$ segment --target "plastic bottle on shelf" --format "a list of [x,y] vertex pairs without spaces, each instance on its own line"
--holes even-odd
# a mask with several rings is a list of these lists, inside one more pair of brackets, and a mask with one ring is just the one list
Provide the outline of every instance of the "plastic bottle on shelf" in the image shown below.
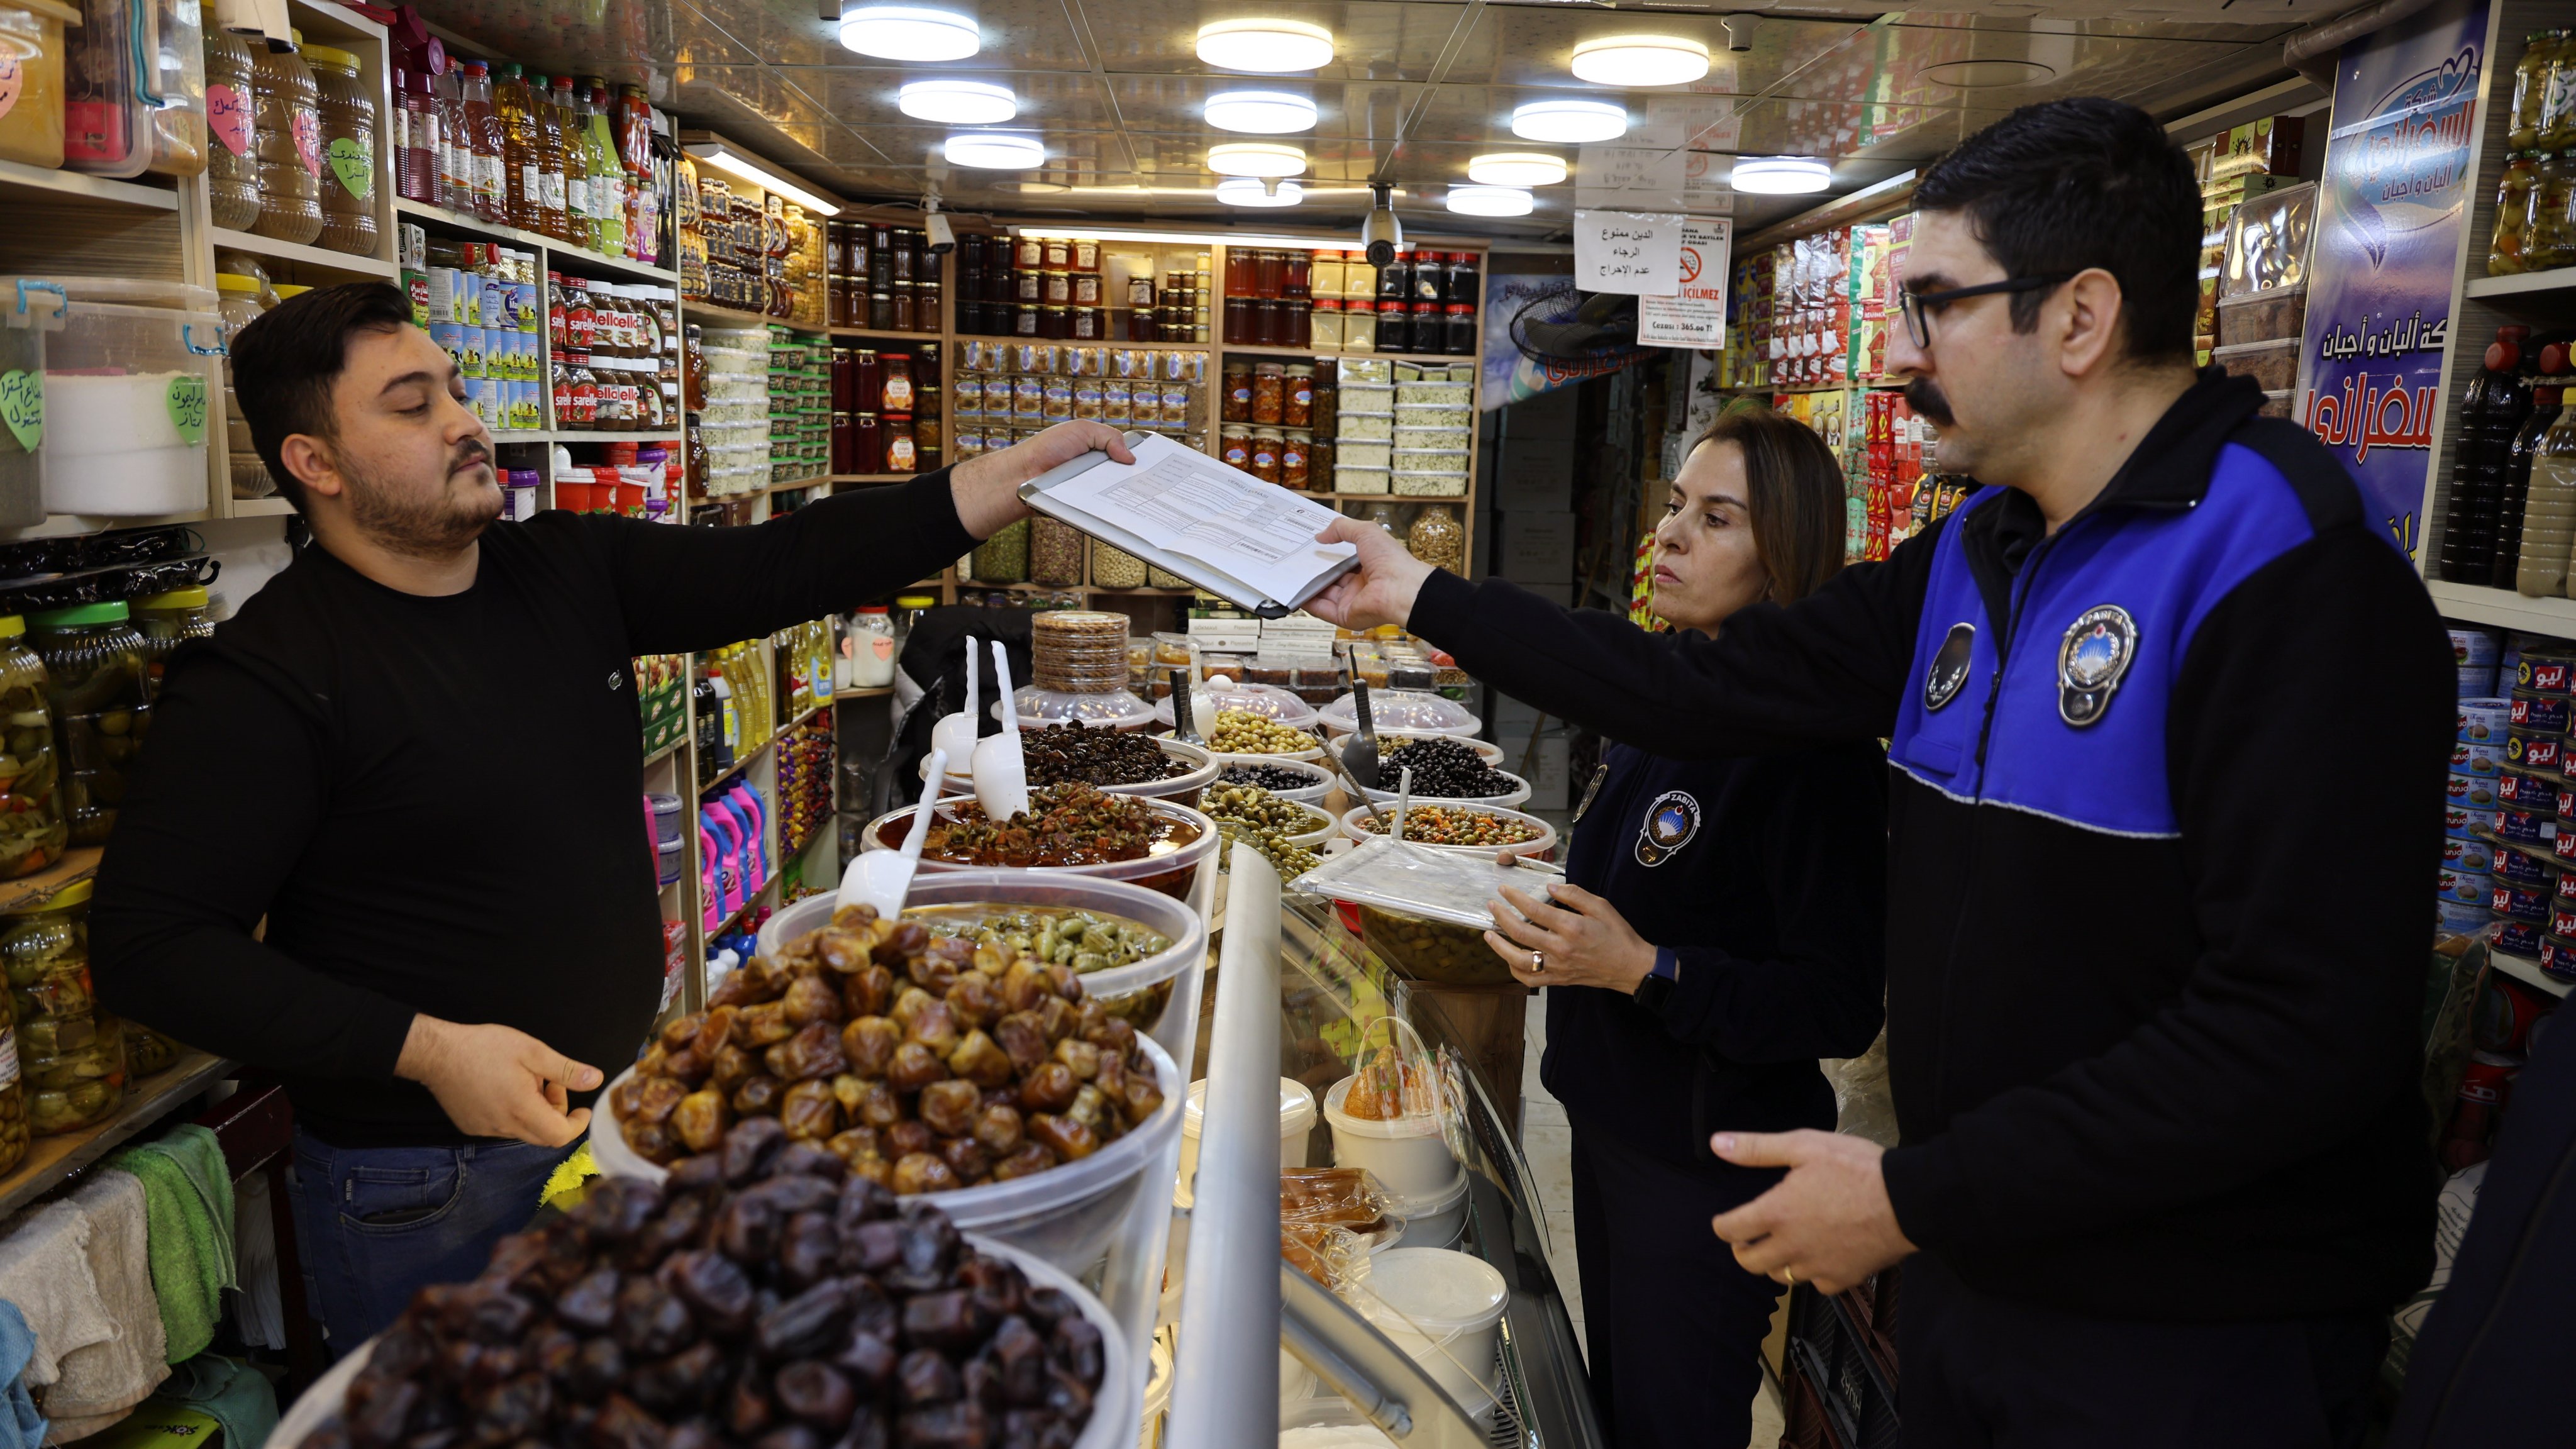
[[489,64],[480,60],[466,61],[462,87],[467,135],[472,157],[472,197],[474,214],[486,223],[505,224],[509,223],[502,124],[495,102]]
[[207,191],[214,226],[243,231],[255,226],[261,211],[256,145],[257,135],[256,75],[258,63],[252,46],[265,50],[265,39],[218,27],[207,31],[205,43],[209,127],[212,132],[207,175]]
[[473,211],[474,161],[463,97],[463,62],[448,55],[435,78],[434,94],[438,118],[439,203],[452,211],[469,214]]
[[563,154],[566,185],[566,225],[563,239],[575,246],[596,250],[597,229],[591,206],[589,179],[579,103],[574,97],[571,77],[558,75],[551,79],[548,95],[555,116]]
[[507,61],[496,68],[494,78],[494,103],[501,130],[505,213],[508,223],[526,231],[543,231],[542,200],[543,184],[537,159],[538,145],[531,93],[521,65]]
[[567,213],[567,186],[565,170],[565,139],[562,118],[553,101],[548,79],[540,74],[529,78],[530,111],[538,175],[537,230],[558,241],[572,240]]
[[252,229],[257,234],[297,244],[310,244],[324,226],[320,203],[321,151],[318,90],[297,45],[270,40],[265,51],[255,57],[254,90],[257,169],[260,192],[260,214]]
[[655,185],[651,111],[640,86],[628,84],[617,86],[610,116],[616,149],[625,172],[627,256],[640,261],[653,261],[654,239],[659,231],[659,201]]
[[324,224],[316,240],[323,248],[358,255],[374,255],[379,241],[375,200],[377,107],[372,89],[360,78],[357,56],[334,48],[313,46],[306,51],[318,92],[319,137],[325,166],[320,181],[320,203]]
[[2524,349],[2530,330],[2518,324],[2502,326],[2484,354],[2482,371],[2467,385],[2461,400],[2460,427],[2446,513],[2440,561],[2441,577],[2447,581],[2480,584],[2490,579],[2514,436],[2532,409],[2531,388],[2523,373]]
[[2513,588],[2519,563],[2520,542],[2533,464],[2543,439],[2560,414],[2569,363],[2566,345],[2553,343],[2540,349],[2539,374],[2532,386],[2532,411],[2514,435],[2499,520],[2499,529],[2489,581],[2496,588]]
[[[397,195],[410,200],[438,205],[442,200],[440,185],[441,120],[437,102],[435,77],[428,69],[433,53],[429,48],[396,46],[393,52],[395,62],[391,77],[394,160],[393,171]],[[435,52],[443,63],[443,50]]]
[[618,158],[605,107],[606,85],[594,77],[581,77],[575,85],[581,100],[583,159],[590,181],[590,201],[597,230],[594,249],[605,255],[622,256],[625,251],[625,174],[622,161]]
[[2565,597],[2571,545],[2576,545],[2576,408],[2564,408],[2543,437],[2532,465],[2519,546],[2514,588],[2525,597]]

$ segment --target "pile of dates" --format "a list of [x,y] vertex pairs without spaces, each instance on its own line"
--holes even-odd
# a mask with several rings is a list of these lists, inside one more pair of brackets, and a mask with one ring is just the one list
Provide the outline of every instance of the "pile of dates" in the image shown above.
[[1087,996],[1074,968],[1021,953],[1006,941],[935,937],[925,924],[857,906],[837,910],[830,924],[734,972],[712,993],[710,1010],[672,1022],[610,1098],[625,1141],[640,1157],[662,1164],[715,1150],[739,1121],[775,1118],[790,1140],[814,1143],[842,1161],[848,1172],[909,1196],[1025,1177],[1089,1155],[1150,1118],[1163,1105],[1164,1091],[1132,1025]]
[[1105,1372],[1102,1333],[1070,1293],[1030,1283],[1017,1266],[968,1246],[946,1215],[928,1201],[901,1201],[824,1150],[790,1141],[776,1120],[757,1118],[735,1125],[717,1151],[680,1163],[664,1184],[605,1179],[568,1215],[502,1240],[479,1278],[423,1289],[374,1346],[333,1420],[306,1438],[299,1449],[538,1449],[1071,1449],[1089,1418]]

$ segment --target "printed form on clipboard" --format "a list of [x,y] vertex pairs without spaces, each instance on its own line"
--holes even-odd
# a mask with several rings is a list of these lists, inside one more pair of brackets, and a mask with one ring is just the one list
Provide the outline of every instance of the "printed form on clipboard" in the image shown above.
[[1267,617],[1281,617],[1300,606],[1356,563],[1353,545],[1317,543],[1314,537],[1340,516],[1313,500],[1244,472],[1162,435],[1129,432],[1124,437],[1137,462],[1115,463],[1103,453],[1090,453],[1021,485],[1018,495],[1038,510]]

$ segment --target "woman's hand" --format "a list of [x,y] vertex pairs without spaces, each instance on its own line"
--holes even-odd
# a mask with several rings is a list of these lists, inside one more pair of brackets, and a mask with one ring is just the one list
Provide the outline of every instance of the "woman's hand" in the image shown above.
[[1552,903],[1510,887],[1502,888],[1503,902],[1492,904],[1498,929],[1485,932],[1485,940],[1521,983],[1532,986],[1594,986],[1631,994],[1653,969],[1657,948],[1641,939],[1614,907],[1597,895],[1562,881],[1548,886]]
[[1342,627],[1365,629],[1383,623],[1405,626],[1418,593],[1434,569],[1414,557],[1383,526],[1345,517],[1334,522],[1316,537],[1319,542],[1353,544],[1359,567],[1341,575],[1305,605],[1306,611]]
[[1132,463],[1134,459],[1120,430],[1097,421],[1072,421],[1055,425],[1026,441],[958,463],[950,472],[952,493],[962,526],[979,542],[1030,513],[1017,494],[1020,484],[1093,451],[1105,452],[1113,462]]

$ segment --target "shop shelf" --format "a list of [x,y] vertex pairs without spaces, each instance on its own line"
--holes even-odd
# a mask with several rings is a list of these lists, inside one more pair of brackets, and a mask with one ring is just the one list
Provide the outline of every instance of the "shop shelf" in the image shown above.
[[1430,354],[1348,350],[1311,347],[1293,347],[1212,343],[1191,346],[1247,355],[1315,359],[1380,359],[1411,363],[1441,365],[1477,362],[1476,354]]
[[677,271],[651,266],[620,257],[611,257],[512,226],[484,222],[476,216],[398,196],[392,201],[398,217],[545,252],[548,269],[573,271],[578,274],[597,272],[620,278],[655,282],[677,288]]
[[[682,298],[683,323],[695,322],[734,328],[763,328],[774,325],[784,326],[803,333],[822,334],[826,328],[721,306],[707,302]],[[941,334],[903,334],[930,342],[939,342]]]
[[2576,291],[2576,266],[2542,271],[2467,279],[2463,291],[2469,298],[2492,299],[2535,293]]
[[2495,968],[2529,985],[2559,997],[2567,997],[2571,988],[2570,983],[2551,978],[2542,971],[2536,961],[2491,948],[2488,956]]
[[0,160],[0,196],[10,196],[22,201],[74,199],[115,204],[147,210],[177,211],[175,191],[135,182],[102,178],[75,171],[42,168],[15,161]]
[[225,228],[208,228],[212,245],[308,266],[334,270],[391,281],[399,277],[399,269],[394,262],[314,246],[297,244]]
[[236,1071],[235,1062],[188,1048],[175,1063],[161,1072],[128,1084],[126,1096],[116,1113],[103,1122],[70,1133],[34,1138],[18,1168],[0,1180],[0,1215],[9,1214],[50,1191],[158,1121],[166,1112]]
[[2576,600],[2564,598],[2531,598],[2514,591],[2427,579],[2427,587],[2443,616],[2474,623],[2546,633],[2561,638],[2576,637]]
[[833,483],[878,484],[908,482],[921,475],[914,473],[897,474],[893,473],[851,474],[831,474],[824,480]]
[[234,518],[257,517],[281,517],[293,515],[297,511],[288,500],[280,495],[255,499],[235,499],[230,502],[230,516]]
[[928,332],[862,328],[836,325],[826,329],[832,337],[862,340],[874,340],[894,342],[936,344],[942,341],[944,334],[936,330]]

